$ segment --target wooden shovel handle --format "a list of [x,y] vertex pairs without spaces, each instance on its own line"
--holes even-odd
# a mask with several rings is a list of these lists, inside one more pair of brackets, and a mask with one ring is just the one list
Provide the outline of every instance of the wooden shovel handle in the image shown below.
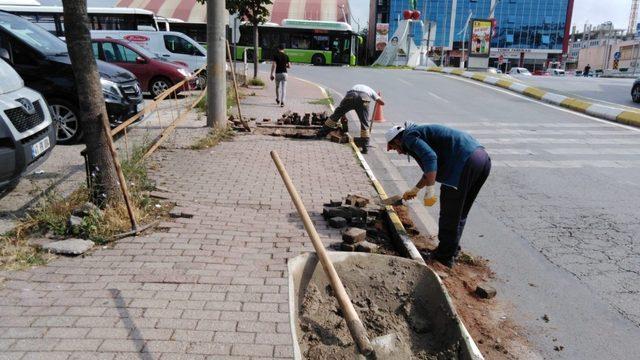
[[335,296],[339,303],[343,312],[347,325],[354,340],[363,355],[368,356],[373,353],[373,348],[368,337],[365,329],[332,263],[327,254],[325,249],[301,199],[279,157],[276,151],[271,151],[271,156],[282,178],[296,208],[303,222],[305,228],[311,240],[318,257],[334,291]]

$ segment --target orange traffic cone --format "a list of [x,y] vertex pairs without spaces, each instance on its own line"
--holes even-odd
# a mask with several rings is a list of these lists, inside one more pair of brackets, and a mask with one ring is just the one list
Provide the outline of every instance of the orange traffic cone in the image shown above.
[[[383,110],[383,106],[376,102],[374,108],[373,117],[372,121],[381,123],[387,121],[384,119]],[[381,95],[381,92],[378,92],[378,95]]]

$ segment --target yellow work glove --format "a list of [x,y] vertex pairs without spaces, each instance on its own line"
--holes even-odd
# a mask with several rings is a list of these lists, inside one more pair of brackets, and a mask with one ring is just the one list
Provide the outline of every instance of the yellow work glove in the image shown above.
[[403,194],[403,200],[411,200],[415,198],[420,190],[418,187],[413,187],[413,188],[407,191]]
[[431,185],[433,186],[427,186],[426,189],[424,199],[424,205],[430,207],[434,205],[437,201],[436,193],[435,189],[435,185]]

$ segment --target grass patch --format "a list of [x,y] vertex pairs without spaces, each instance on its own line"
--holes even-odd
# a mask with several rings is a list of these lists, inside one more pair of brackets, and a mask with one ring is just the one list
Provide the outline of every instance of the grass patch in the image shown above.
[[[115,235],[129,231],[131,226],[126,207],[123,201],[118,201],[107,205],[103,210],[97,209],[89,211],[78,226],[70,226],[68,220],[74,211],[90,201],[90,191],[85,187],[81,187],[67,197],[63,197],[57,193],[53,192],[47,193],[38,206],[27,214],[11,232],[0,236],[0,268],[13,269],[19,269],[44,264],[54,256],[39,251],[28,244],[28,239],[50,235],[88,239],[100,245],[110,242]],[[171,206],[167,204],[161,204],[147,195],[154,187],[152,182],[149,178],[146,166],[142,159],[146,146],[134,148],[129,160],[123,160],[121,164],[130,191],[134,213],[139,224],[149,223],[157,218],[166,216]]]
[[[237,105],[234,92],[231,87],[227,87],[226,96],[226,103],[227,109],[231,108]],[[206,95],[196,104],[196,109],[201,112],[207,112],[207,97]],[[241,92],[237,92],[240,99],[243,99],[246,95]],[[252,94],[255,95],[255,93]]]
[[329,93],[328,97],[314,100],[313,100],[307,103],[317,105],[325,105],[327,106],[332,105],[335,103],[333,98]]
[[247,85],[252,86],[265,86],[265,84],[263,80],[257,77],[256,77],[247,81]]
[[201,150],[210,148],[215,146],[223,141],[228,141],[232,139],[235,135],[233,129],[229,126],[222,129],[212,129],[205,137],[198,140],[191,146],[191,149],[196,150]]

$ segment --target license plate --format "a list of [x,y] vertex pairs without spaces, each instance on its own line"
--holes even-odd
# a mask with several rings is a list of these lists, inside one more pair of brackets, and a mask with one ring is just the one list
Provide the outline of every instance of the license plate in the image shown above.
[[136,109],[136,113],[137,113],[141,112],[144,108],[144,103],[139,103],[138,105],[137,103]]
[[50,141],[49,137],[46,137],[32,146],[32,158],[35,158],[39,156],[43,153],[48,149],[50,148]]

